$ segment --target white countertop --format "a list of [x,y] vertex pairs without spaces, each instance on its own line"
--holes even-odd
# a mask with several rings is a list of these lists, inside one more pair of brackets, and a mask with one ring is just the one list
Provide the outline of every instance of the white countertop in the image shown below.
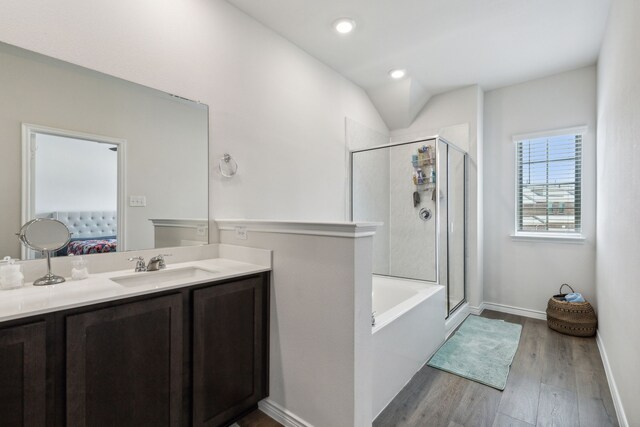
[[[10,290],[0,290],[0,322],[104,302],[126,298],[213,281],[217,281],[261,272],[270,271],[269,267],[221,258],[212,259],[170,264],[166,269],[159,272],[146,272],[134,273],[132,269],[114,271],[89,275],[87,279],[75,281],[68,278],[65,283],[48,286],[34,286],[30,282],[21,288]],[[109,279],[135,275],[147,275],[151,278],[154,274],[186,268],[195,267],[212,273],[206,278],[165,281],[160,284],[148,284],[131,287],[125,287]]]

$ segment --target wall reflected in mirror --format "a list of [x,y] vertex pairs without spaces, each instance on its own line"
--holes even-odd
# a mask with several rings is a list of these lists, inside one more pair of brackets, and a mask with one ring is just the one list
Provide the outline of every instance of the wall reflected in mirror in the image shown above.
[[208,109],[205,105],[12,46],[0,43],[0,90],[4,99],[0,106],[0,181],[0,255],[18,258],[34,258],[32,251],[24,251],[15,235],[23,223],[35,218],[53,218],[65,223],[73,233],[71,243],[55,255],[99,253],[208,243]]

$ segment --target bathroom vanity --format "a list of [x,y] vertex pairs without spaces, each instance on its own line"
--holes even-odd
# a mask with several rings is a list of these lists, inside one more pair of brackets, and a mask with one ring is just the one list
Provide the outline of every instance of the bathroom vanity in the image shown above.
[[[0,42],[0,61],[4,66],[0,78],[0,89],[8,97],[0,108],[3,156],[0,160],[0,182],[7,183],[0,194],[0,206],[20,206],[20,209],[5,209],[0,224],[0,259],[6,256],[21,260],[22,272],[13,273],[8,288],[26,278],[28,286],[0,292],[0,426],[216,426],[228,424],[254,407],[268,392],[269,292],[270,263],[237,262],[223,255],[223,245],[209,245],[209,111],[206,105],[9,45]],[[47,237],[38,244],[30,238],[16,239],[16,224],[37,223],[55,219],[71,230],[55,249]],[[166,271],[135,273],[127,268],[127,258],[143,255],[148,258],[165,252],[168,247],[173,255]],[[91,274],[86,280],[74,281],[70,254],[87,256]],[[42,277],[42,248],[50,258],[55,273]],[[226,248],[227,253],[244,253],[241,249]]]
[[94,275],[87,280],[40,288],[30,287],[4,292],[0,308],[0,416],[3,426],[91,426],[106,425],[129,426],[224,426],[256,407],[268,394],[269,314],[269,268],[227,260],[215,259],[178,264],[160,272],[113,272]]

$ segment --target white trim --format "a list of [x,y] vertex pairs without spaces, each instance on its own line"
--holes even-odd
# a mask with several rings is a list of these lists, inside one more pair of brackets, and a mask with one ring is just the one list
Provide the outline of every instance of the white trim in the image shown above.
[[576,233],[572,234],[551,233],[543,232],[517,232],[509,236],[514,240],[543,242],[566,243],[581,244],[585,243],[586,239],[584,235]]
[[[24,123],[22,126],[22,178],[21,185],[22,189],[21,204],[21,226],[34,217],[31,214],[35,201],[31,183],[35,182],[34,169],[34,152],[32,148],[33,142],[33,135],[26,131]],[[20,245],[21,249],[21,260],[34,259],[33,251],[29,249],[24,245]]]
[[307,422],[290,411],[269,399],[265,399],[258,402],[259,409],[266,414],[286,427],[313,427],[313,425]]
[[169,227],[186,228],[197,229],[203,227],[208,229],[208,219],[149,219],[153,224],[155,226]]
[[604,343],[598,329],[596,336],[596,341],[602,360],[607,380],[612,397],[618,421],[621,427],[629,427],[629,425],[624,409],[619,391],[612,372],[607,353],[604,346]]
[[[112,144],[117,146],[117,164],[118,170],[117,187],[117,234],[118,248],[121,252],[126,250],[126,227],[125,223],[126,213],[126,155],[127,143],[125,139],[68,130],[27,123],[22,123],[22,204],[21,219],[22,225],[35,217],[35,194],[33,186],[35,182],[35,168],[33,150],[34,134],[41,134],[64,137],[95,142]],[[28,259],[28,254],[25,247],[21,244],[21,259]]]
[[455,311],[453,315],[449,316],[449,317],[445,322],[445,340],[448,339],[455,329],[471,314],[471,310],[469,304],[465,303]]
[[483,302],[478,306],[469,306],[470,315],[471,314],[480,316],[485,309],[485,303]]
[[555,129],[547,131],[542,131],[520,134],[512,135],[512,139],[513,143],[527,140],[548,137],[552,137],[572,134],[584,136],[588,131],[588,126],[584,125],[572,127],[559,129]]
[[293,221],[261,220],[235,219],[215,219],[219,230],[229,231],[233,231],[238,227],[244,227],[247,231],[271,233],[293,234],[356,238],[365,237],[374,235],[378,226],[382,225],[382,223],[376,222],[315,222]]
[[484,302],[482,305],[482,310],[490,310],[495,311],[527,317],[547,321],[546,312],[525,308],[512,306],[501,304],[496,303]]

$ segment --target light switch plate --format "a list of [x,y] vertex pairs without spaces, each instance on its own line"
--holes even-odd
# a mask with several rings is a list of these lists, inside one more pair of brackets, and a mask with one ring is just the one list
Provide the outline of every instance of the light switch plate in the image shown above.
[[146,196],[133,196],[133,195],[129,197],[129,206],[132,207],[145,207],[146,205]]

